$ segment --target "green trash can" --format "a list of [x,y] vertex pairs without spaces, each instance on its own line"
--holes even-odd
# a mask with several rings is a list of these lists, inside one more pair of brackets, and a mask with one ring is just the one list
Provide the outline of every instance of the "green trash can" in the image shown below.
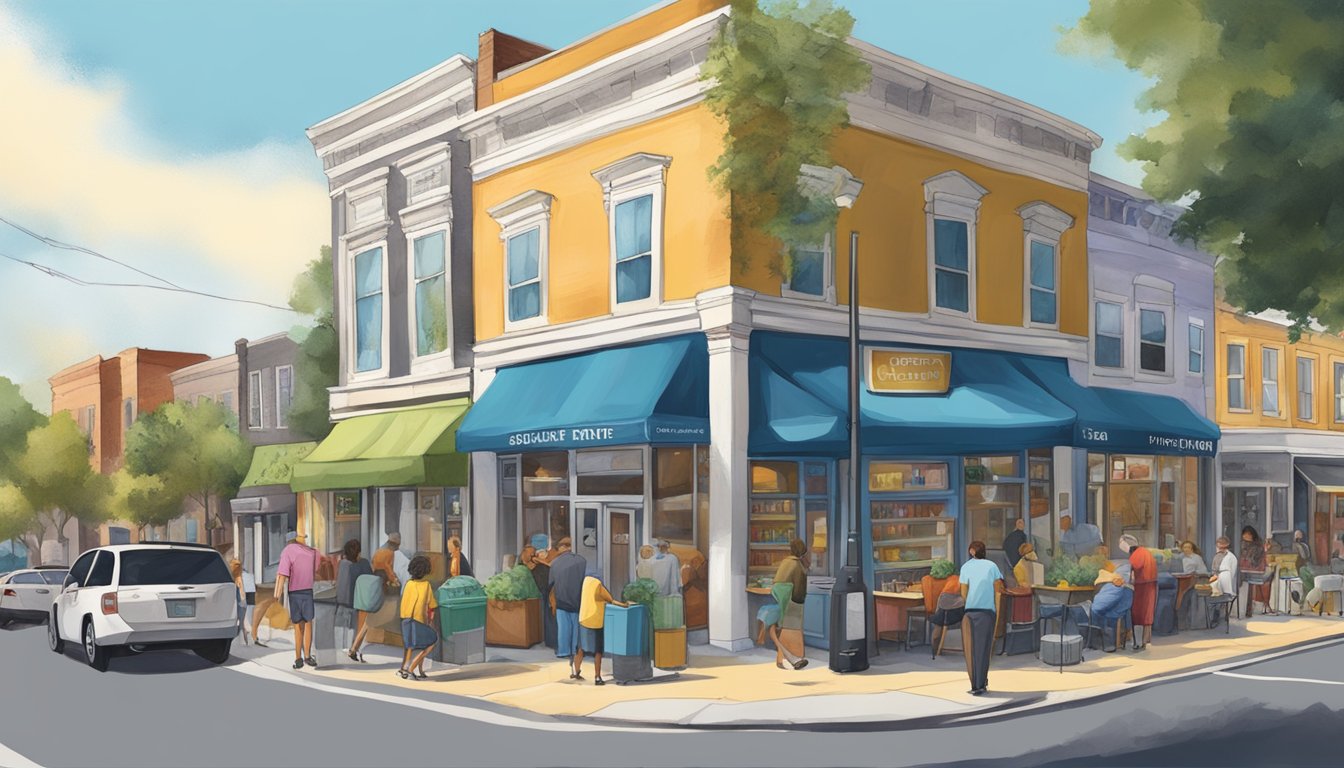
[[456,633],[484,628],[487,599],[482,585],[471,576],[458,576],[450,579],[440,586],[437,593],[437,600],[440,615],[441,633],[445,638]]

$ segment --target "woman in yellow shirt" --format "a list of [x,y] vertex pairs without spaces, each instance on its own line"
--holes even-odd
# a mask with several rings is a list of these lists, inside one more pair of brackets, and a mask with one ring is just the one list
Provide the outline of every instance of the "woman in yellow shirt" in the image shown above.
[[604,621],[606,604],[626,607],[627,603],[616,600],[602,583],[596,573],[590,571],[583,582],[579,615],[580,635],[580,644],[574,657],[573,672],[570,679],[582,680],[581,671],[585,652],[593,654],[595,663],[595,685],[604,685],[605,681],[602,677],[602,657],[604,650]]
[[432,570],[429,558],[423,555],[418,555],[410,561],[408,568],[411,579],[403,586],[400,608],[404,653],[403,662],[398,673],[401,678],[406,679],[412,676],[419,680],[428,679],[423,670],[424,661],[439,639],[433,628],[436,605],[432,587],[425,577]]

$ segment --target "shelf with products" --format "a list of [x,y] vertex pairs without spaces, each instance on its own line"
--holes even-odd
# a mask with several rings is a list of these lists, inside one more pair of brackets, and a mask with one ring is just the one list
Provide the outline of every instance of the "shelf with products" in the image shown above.
[[948,464],[943,462],[880,461],[871,461],[868,470],[868,490],[873,493],[932,492],[949,491],[949,477]]

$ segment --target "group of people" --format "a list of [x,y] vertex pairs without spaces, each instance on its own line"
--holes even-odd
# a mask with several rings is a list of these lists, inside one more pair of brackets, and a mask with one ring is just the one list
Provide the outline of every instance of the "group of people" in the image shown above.
[[[604,650],[605,611],[608,604],[623,606],[627,604],[615,599],[602,582],[596,570],[580,555],[573,551],[571,537],[563,537],[557,544],[557,555],[549,561],[547,580],[548,602],[555,617],[557,628],[556,657],[569,659],[571,664],[570,680],[583,681],[582,667],[585,654],[592,654],[594,661],[594,685],[605,685],[602,675],[602,657]],[[528,559],[535,561],[535,550]]]

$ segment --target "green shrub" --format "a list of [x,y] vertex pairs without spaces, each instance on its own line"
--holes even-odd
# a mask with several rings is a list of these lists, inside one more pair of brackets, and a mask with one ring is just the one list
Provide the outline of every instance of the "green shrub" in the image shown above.
[[639,604],[651,606],[658,594],[658,586],[656,582],[647,578],[640,578],[626,585],[621,596],[622,601],[633,604]]
[[487,598],[492,600],[507,601],[520,601],[529,599],[540,598],[540,593],[533,578],[531,571],[524,565],[518,565],[511,569],[500,572],[489,578],[483,585]]
[[1047,585],[1053,586],[1063,581],[1073,586],[1093,586],[1104,560],[1095,556],[1088,556],[1078,560],[1066,554],[1055,558],[1047,570],[1045,580]]
[[955,564],[946,559],[939,559],[934,561],[931,567],[930,574],[934,579],[945,579],[952,575],[956,570]]

